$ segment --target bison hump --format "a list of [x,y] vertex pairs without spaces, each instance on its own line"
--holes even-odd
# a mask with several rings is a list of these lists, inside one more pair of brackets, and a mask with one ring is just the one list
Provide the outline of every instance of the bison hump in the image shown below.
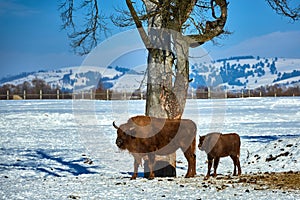
[[132,117],[128,120],[128,123],[132,123],[138,126],[146,126],[150,124],[151,124],[151,117],[147,116],[143,116],[139,115],[138,116]]

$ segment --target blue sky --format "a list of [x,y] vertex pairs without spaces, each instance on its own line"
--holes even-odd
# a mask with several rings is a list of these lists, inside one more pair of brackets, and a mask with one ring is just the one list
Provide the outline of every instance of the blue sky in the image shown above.
[[[69,66],[80,66],[85,57],[75,55],[70,47],[66,31],[60,30],[61,24],[58,9],[58,0],[0,0],[0,78],[7,75],[40,70],[56,69]],[[215,46],[210,42],[202,46],[210,55],[214,59],[242,55],[251,55],[265,57],[273,57],[300,58],[300,22],[292,22],[287,18],[278,15],[262,0],[231,0],[229,6],[228,21],[226,25],[226,29],[234,33],[222,39],[218,40],[219,45]],[[114,11],[112,5],[115,6],[120,2],[124,4],[125,0],[111,1],[102,0],[106,12]],[[111,27],[113,34],[119,32],[123,29]]]

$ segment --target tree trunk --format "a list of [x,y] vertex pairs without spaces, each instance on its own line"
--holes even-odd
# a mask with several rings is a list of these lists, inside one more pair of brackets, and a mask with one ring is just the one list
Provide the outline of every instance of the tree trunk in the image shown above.
[[158,49],[154,49],[149,52],[148,57],[148,66],[147,70],[148,74],[147,90],[146,109],[146,115],[155,117],[168,118],[167,112],[163,109],[162,105],[161,98],[162,89],[165,88],[172,88],[172,65],[170,65],[168,61],[168,63],[163,61],[165,59],[163,53],[164,55],[163,50]]
[[[166,34],[163,39],[159,37],[161,32],[162,31],[151,30],[149,35],[151,38],[152,44],[154,44],[154,48],[150,49],[148,55],[148,65],[147,69],[148,75],[147,80],[147,89],[146,110],[145,115],[162,118],[169,118],[167,113],[163,106],[162,101],[163,88],[172,88],[172,75],[173,57],[171,52],[169,51],[171,42],[169,42],[170,36]],[[171,177],[176,176],[176,153],[166,156],[156,156],[155,175],[165,177]],[[148,172],[144,174],[147,176]],[[147,163],[144,164],[147,166]]]
[[[147,90],[146,111],[146,115],[156,117],[172,119],[180,119],[183,113],[186,101],[189,79],[189,69],[188,54],[189,46],[187,42],[183,40],[183,37],[177,32],[161,30],[151,30],[149,34],[153,48],[149,49],[148,60],[148,70],[147,68],[148,75]],[[164,173],[160,176],[176,176],[176,153],[175,153],[168,156],[158,157],[159,162],[168,162],[173,167],[167,166],[155,174]]]
[[[172,11],[172,6],[168,6],[167,11],[160,14],[156,14],[148,18],[148,35],[144,29],[143,30],[142,24],[130,0],[126,0],[126,2],[144,43],[147,49],[149,50],[147,71],[148,73],[147,94],[145,114],[148,116],[173,119],[180,119],[184,110],[187,94],[189,74],[188,53],[189,45],[183,39],[181,28],[183,22],[179,24],[178,18],[182,19],[178,13],[172,17],[168,11],[173,12],[177,12],[177,10]],[[163,160],[171,164],[161,171],[163,172],[162,176],[176,176],[176,153],[169,156],[165,156]],[[157,13],[161,6],[165,5],[163,1],[158,1],[142,0],[148,13]],[[185,22],[187,16],[183,15],[184,20]],[[195,1],[189,2],[194,5]]]
[[188,89],[189,85],[189,58],[188,60],[189,52],[189,45],[187,41],[180,35],[176,34],[178,35],[175,35],[175,49],[177,57],[176,61],[175,70],[176,74],[175,75],[174,86],[173,91],[176,96],[178,102],[178,106],[177,111],[180,115],[180,118],[182,114],[183,114],[186,102]]

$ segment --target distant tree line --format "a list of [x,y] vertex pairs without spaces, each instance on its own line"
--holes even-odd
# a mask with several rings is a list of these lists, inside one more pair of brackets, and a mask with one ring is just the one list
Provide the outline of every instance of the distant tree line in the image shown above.
[[[6,100],[8,96],[10,100],[11,99],[15,98],[20,99],[40,99],[40,98],[42,94],[42,99],[72,99],[73,97],[72,90],[68,91],[63,90],[59,87],[53,88],[46,82],[44,80],[37,78],[35,78],[31,81],[24,81],[23,83],[16,85],[11,84],[7,84],[0,86],[0,100]],[[99,82],[99,83],[96,89],[92,90],[92,92],[94,96],[93,98],[98,99],[111,99],[112,93],[111,91],[106,90],[102,82]]]
[[223,59],[219,59],[214,62],[220,62],[233,60],[237,60],[237,61],[245,59],[254,59],[254,56],[251,55],[247,56],[236,56]]
[[277,84],[269,86],[269,85],[260,87],[255,89],[246,89],[242,91],[238,92],[231,92],[229,91],[227,95],[228,98],[239,98],[243,96],[244,97],[267,97],[282,96],[280,97],[287,96],[300,96],[300,86],[290,86],[288,87]]
[[291,78],[295,77],[300,76],[300,70],[294,70],[291,72],[284,72],[283,75],[280,71],[278,74],[278,78],[273,81],[274,82],[275,82]]
[[[209,88],[205,86],[199,86],[196,91],[196,98],[199,99],[206,99],[211,97],[211,96],[215,97],[224,98],[226,94],[226,98],[231,98],[252,97],[260,97],[289,96],[300,96],[300,86],[292,86],[288,87],[277,84],[269,86],[269,85],[260,87],[255,89],[247,89],[231,91],[227,91],[225,95],[225,91],[222,92],[218,91],[218,93],[214,92],[210,92]],[[224,94],[223,96],[221,95]]]
[[9,99],[11,99],[14,97],[22,98],[26,97],[26,99],[39,99],[40,97],[41,92],[43,96],[43,99],[56,99],[57,97],[57,93],[61,94],[60,95],[64,94],[64,98],[71,98],[71,95],[68,93],[64,93],[57,87],[58,88],[53,88],[47,83],[43,80],[38,78],[34,78],[31,82],[27,81],[24,81],[23,83],[16,85],[10,84],[6,84],[0,87],[0,99],[7,99],[7,94],[9,94]]

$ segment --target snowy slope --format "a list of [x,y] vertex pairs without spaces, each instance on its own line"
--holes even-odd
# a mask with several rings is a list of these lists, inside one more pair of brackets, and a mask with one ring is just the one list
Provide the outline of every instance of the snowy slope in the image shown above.
[[191,77],[196,79],[191,84],[195,89],[197,85],[205,84],[209,86],[218,86],[223,85],[227,89],[231,90],[246,89],[254,89],[263,86],[276,84],[291,85],[299,84],[300,80],[300,59],[267,58],[255,58],[250,56],[245,58],[241,57],[241,58],[238,57],[234,59],[224,59],[216,61],[213,65],[204,64],[204,66],[196,64],[192,66],[192,72]]
[[[267,85],[280,84],[286,86],[292,86],[299,85],[300,81],[300,59],[272,58],[255,58],[252,56],[238,57],[218,60],[211,63],[191,63],[190,70],[191,88],[196,89],[200,86],[217,87],[221,87],[224,89],[231,90],[252,89]],[[145,71],[145,66],[141,66],[130,68],[125,68],[116,66],[102,67],[81,66],[79,67],[71,67],[58,70],[48,71],[42,71],[29,73],[25,73],[15,76],[3,78],[0,82],[0,85],[8,84],[12,84],[16,85],[21,84],[25,81],[29,82],[36,77],[44,80],[54,88],[58,87],[64,90],[72,91],[75,90],[89,90],[97,87],[99,81],[101,80],[106,88],[111,90],[132,92],[140,88],[145,90],[146,86]]]
[[[239,178],[230,179],[231,183],[223,183],[232,172],[232,161],[228,158],[221,158],[218,170],[218,175],[221,179],[212,178],[207,181],[203,181],[207,168],[206,155],[197,149],[197,177],[188,179],[182,178],[187,169],[187,163],[182,153],[178,150],[177,157],[177,178],[156,178],[152,181],[142,178],[132,181],[128,180],[133,169],[133,158],[125,151],[119,151],[115,144],[116,131],[112,126],[112,120],[121,125],[128,117],[144,113],[145,101],[128,101],[48,100],[27,100],[25,101],[0,101],[0,199],[130,199],[300,199],[300,194],[299,190],[290,190],[257,189],[255,185],[238,183]],[[258,98],[236,99],[188,100],[184,116],[196,122],[199,136],[212,131],[231,132],[236,132],[240,134],[242,142],[241,151],[241,162],[243,174],[273,172],[300,171],[300,154],[299,150],[300,140],[300,113],[298,109],[300,105],[300,98],[296,97],[289,98]],[[277,158],[273,160],[265,161],[272,156]],[[139,172],[144,171],[141,166]]]
[[25,81],[30,82],[34,79],[37,78],[41,79],[45,81],[54,88],[58,87],[62,89],[62,90],[66,90],[71,91],[75,89],[82,89],[87,90],[95,87],[101,78],[105,78],[107,80],[112,80],[117,78],[122,75],[122,72],[116,70],[116,68],[109,67],[105,68],[104,67],[84,66],[80,66],[78,67],[71,67],[63,68],[58,70],[46,71],[33,72],[28,75],[24,72],[24,76],[20,75],[9,77],[3,78],[0,82],[1,85],[7,84],[11,84],[16,85],[24,83]]

